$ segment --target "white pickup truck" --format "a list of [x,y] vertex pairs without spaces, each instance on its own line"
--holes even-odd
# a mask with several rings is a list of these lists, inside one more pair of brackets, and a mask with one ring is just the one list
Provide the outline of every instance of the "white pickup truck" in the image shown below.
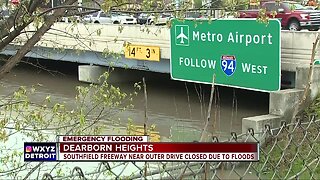
[[113,24],[137,24],[137,19],[132,15],[120,13],[112,13],[111,17],[112,17]]
[[116,13],[111,13],[111,14],[103,12],[104,11],[100,11],[90,15],[86,15],[84,18],[84,19],[86,22],[102,24],[137,24],[137,19],[132,16],[132,15]]

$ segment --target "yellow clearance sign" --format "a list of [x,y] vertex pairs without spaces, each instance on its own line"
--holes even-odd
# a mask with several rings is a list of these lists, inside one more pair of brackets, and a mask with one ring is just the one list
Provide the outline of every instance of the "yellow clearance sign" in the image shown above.
[[126,46],[125,47],[125,58],[132,59],[144,60],[153,61],[160,61],[160,47],[155,46],[151,46],[135,45],[130,44]]

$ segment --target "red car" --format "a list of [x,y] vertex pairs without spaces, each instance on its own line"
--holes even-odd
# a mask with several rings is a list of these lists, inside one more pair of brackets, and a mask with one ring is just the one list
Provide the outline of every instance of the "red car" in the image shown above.
[[14,5],[18,5],[20,2],[20,0],[11,0],[11,3]]
[[[311,31],[318,31],[320,27],[320,11],[316,10],[309,9],[296,2],[290,1],[277,2],[273,1],[269,1],[262,4],[261,8],[266,10],[267,14],[270,18],[274,18],[273,17],[274,12],[276,12],[275,18],[281,19],[281,25],[283,29],[298,31],[302,29],[307,29]],[[259,9],[255,9],[253,10],[243,10],[239,11],[239,18],[257,18],[259,13]]]

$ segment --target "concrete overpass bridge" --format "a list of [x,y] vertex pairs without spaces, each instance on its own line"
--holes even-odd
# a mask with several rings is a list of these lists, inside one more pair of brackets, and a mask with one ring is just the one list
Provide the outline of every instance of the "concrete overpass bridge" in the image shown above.
[[[53,28],[47,33],[31,52],[27,54],[27,57],[74,62],[93,65],[110,66],[142,70],[163,73],[170,73],[170,33],[169,28],[162,26],[138,26],[133,25],[121,26],[121,25],[79,24],[56,23]],[[317,32],[296,32],[282,31],[281,36],[281,60],[282,70],[288,72],[295,72],[297,67],[309,64],[311,55],[312,44],[315,40]],[[139,45],[152,46],[159,46],[161,61],[151,61],[127,59],[123,56],[124,46],[126,42]],[[28,35],[27,33],[22,35],[9,47],[1,53],[9,55],[15,54],[17,48],[24,43]],[[32,26],[27,30],[35,30]],[[320,59],[320,55],[317,53],[317,59]]]
[[[170,73],[170,32],[167,27],[130,25],[126,26],[118,25],[80,24],[75,25],[64,23],[56,23],[53,27],[30,52],[25,56],[34,58],[73,62],[84,64],[84,66],[79,66],[79,79],[82,81],[94,82],[94,80],[88,77],[94,76],[98,77],[105,66],[109,66],[134,69],[163,73]],[[306,31],[296,32],[282,31],[281,36],[281,53],[282,79],[289,81],[291,89],[288,89],[270,93],[269,114],[267,115],[245,118],[242,120],[243,131],[246,131],[249,127],[260,131],[267,122],[273,126],[280,126],[280,120],[288,120],[293,109],[297,104],[303,93],[303,90],[307,83],[306,81],[307,77],[313,43],[318,33]],[[128,59],[123,55],[125,42],[126,43],[148,46],[156,46],[160,47],[160,61],[152,61]],[[17,48],[25,43],[28,36],[28,32],[18,37],[17,40],[3,51],[1,53],[7,55],[12,55],[16,53]],[[312,88],[312,98],[318,93],[320,78],[320,68],[316,67],[315,70]],[[28,28],[29,32],[35,29],[32,27]],[[319,52],[315,59],[320,59]]]

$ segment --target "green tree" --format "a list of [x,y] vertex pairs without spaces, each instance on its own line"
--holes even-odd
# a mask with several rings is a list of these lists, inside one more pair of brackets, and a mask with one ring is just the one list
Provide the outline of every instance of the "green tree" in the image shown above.
[[223,5],[226,9],[226,10],[230,11],[234,11],[239,10],[247,9],[247,8],[249,4],[249,0],[226,0]]
[[214,8],[223,8],[223,1],[221,0],[212,0],[211,7]]
[[201,8],[202,6],[202,0],[194,0],[194,8]]

